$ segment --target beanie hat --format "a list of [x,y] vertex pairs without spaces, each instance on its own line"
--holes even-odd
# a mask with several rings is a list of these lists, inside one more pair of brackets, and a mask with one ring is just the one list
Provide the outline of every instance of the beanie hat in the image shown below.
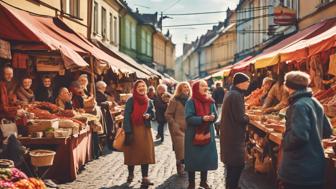
[[288,88],[296,90],[300,90],[304,89],[308,87],[310,83],[311,82],[310,77],[307,73],[299,71],[291,71],[285,75],[285,84]]
[[239,72],[235,74],[233,78],[233,85],[235,86],[239,84],[250,80],[249,76],[246,75],[246,74]]

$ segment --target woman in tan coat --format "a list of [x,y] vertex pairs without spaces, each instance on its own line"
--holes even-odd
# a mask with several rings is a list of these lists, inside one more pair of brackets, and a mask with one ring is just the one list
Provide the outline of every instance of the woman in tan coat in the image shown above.
[[173,149],[175,153],[176,157],[176,161],[177,171],[180,176],[184,174],[184,147],[185,133],[186,123],[184,114],[185,110],[184,106],[185,106],[186,101],[190,98],[191,94],[191,90],[190,85],[186,82],[182,82],[178,84],[178,85],[173,98],[170,101],[166,110],[165,115],[166,118],[168,123],[173,145]]
[[128,166],[129,174],[127,180],[128,183],[132,182],[134,178],[134,167],[137,165],[141,165],[141,170],[143,179],[141,183],[142,187],[147,187],[154,184],[148,179],[148,174],[149,164],[154,164],[155,162],[154,146],[152,134],[150,121],[154,116],[153,104],[146,94],[147,92],[147,87],[145,82],[141,80],[135,81],[133,92],[133,96],[127,100],[125,108],[123,128],[124,128],[126,135],[124,151],[124,164]]

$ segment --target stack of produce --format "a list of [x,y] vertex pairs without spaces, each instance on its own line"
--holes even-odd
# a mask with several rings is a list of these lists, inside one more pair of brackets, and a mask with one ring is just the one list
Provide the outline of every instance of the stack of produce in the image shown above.
[[28,178],[24,173],[19,170],[15,168],[0,168],[0,189],[46,189],[44,182],[38,179],[34,178]]
[[258,106],[262,105],[260,103],[260,98],[263,92],[262,88],[257,88],[259,89],[254,90],[250,95],[245,98],[246,105],[251,106]]

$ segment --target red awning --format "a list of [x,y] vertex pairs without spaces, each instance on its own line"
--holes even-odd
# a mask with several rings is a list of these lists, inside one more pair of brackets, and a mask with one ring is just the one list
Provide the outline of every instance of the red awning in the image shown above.
[[274,65],[278,63],[279,63],[279,52],[283,49],[288,47],[304,39],[309,37],[319,30],[325,26],[326,22],[320,22],[309,27],[292,35],[276,44],[266,49],[260,54],[251,60],[252,63],[255,62],[255,67],[258,68],[256,69]]
[[68,42],[62,41],[49,34],[49,30],[36,18],[40,16],[34,16],[27,12],[16,9],[1,2],[0,7],[0,24],[1,26],[5,26],[0,31],[0,36],[5,39],[20,42],[40,42],[46,45],[49,50],[54,50],[60,52],[63,58],[64,62],[66,68],[70,68],[74,65],[82,67],[89,66],[84,60],[78,53],[84,53],[86,52]]
[[305,59],[321,52],[327,50],[336,46],[336,19],[332,19],[325,21],[325,25],[313,34],[293,45],[281,50],[279,53],[281,62],[290,61],[288,60],[294,61],[292,60],[299,61]]
[[[87,66],[87,64],[80,55],[85,55],[87,56],[92,55],[95,59],[97,63],[102,63],[107,64],[112,67],[115,71],[119,69],[124,72],[135,72],[135,70],[123,62],[109,55],[100,49],[83,37],[78,34],[64,23],[60,18],[45,16],[40,16],[16,9],[8,5],[2,3],[0,6],[0,15],[10,19],[1,19],[0,24],[7,26],[6,30],[0,30],[0,36],[6,39],[22,42],[41,42],[47,46],[49,50],[59,50],[61,53],[65,63],[65,65],[72,62],[80,66]],[[39,45],[22,45],[18,47],[28,50],[38,50]],[[26,34],[22,32],[28,32]]]

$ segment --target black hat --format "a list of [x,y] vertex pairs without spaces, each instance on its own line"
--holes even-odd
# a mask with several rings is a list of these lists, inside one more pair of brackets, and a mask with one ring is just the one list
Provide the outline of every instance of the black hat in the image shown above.
[[246,75],[246,74],[239,72],[235,74],[233,78],[233,85],[235,86],[239,84],[250,80],[249,76]]

